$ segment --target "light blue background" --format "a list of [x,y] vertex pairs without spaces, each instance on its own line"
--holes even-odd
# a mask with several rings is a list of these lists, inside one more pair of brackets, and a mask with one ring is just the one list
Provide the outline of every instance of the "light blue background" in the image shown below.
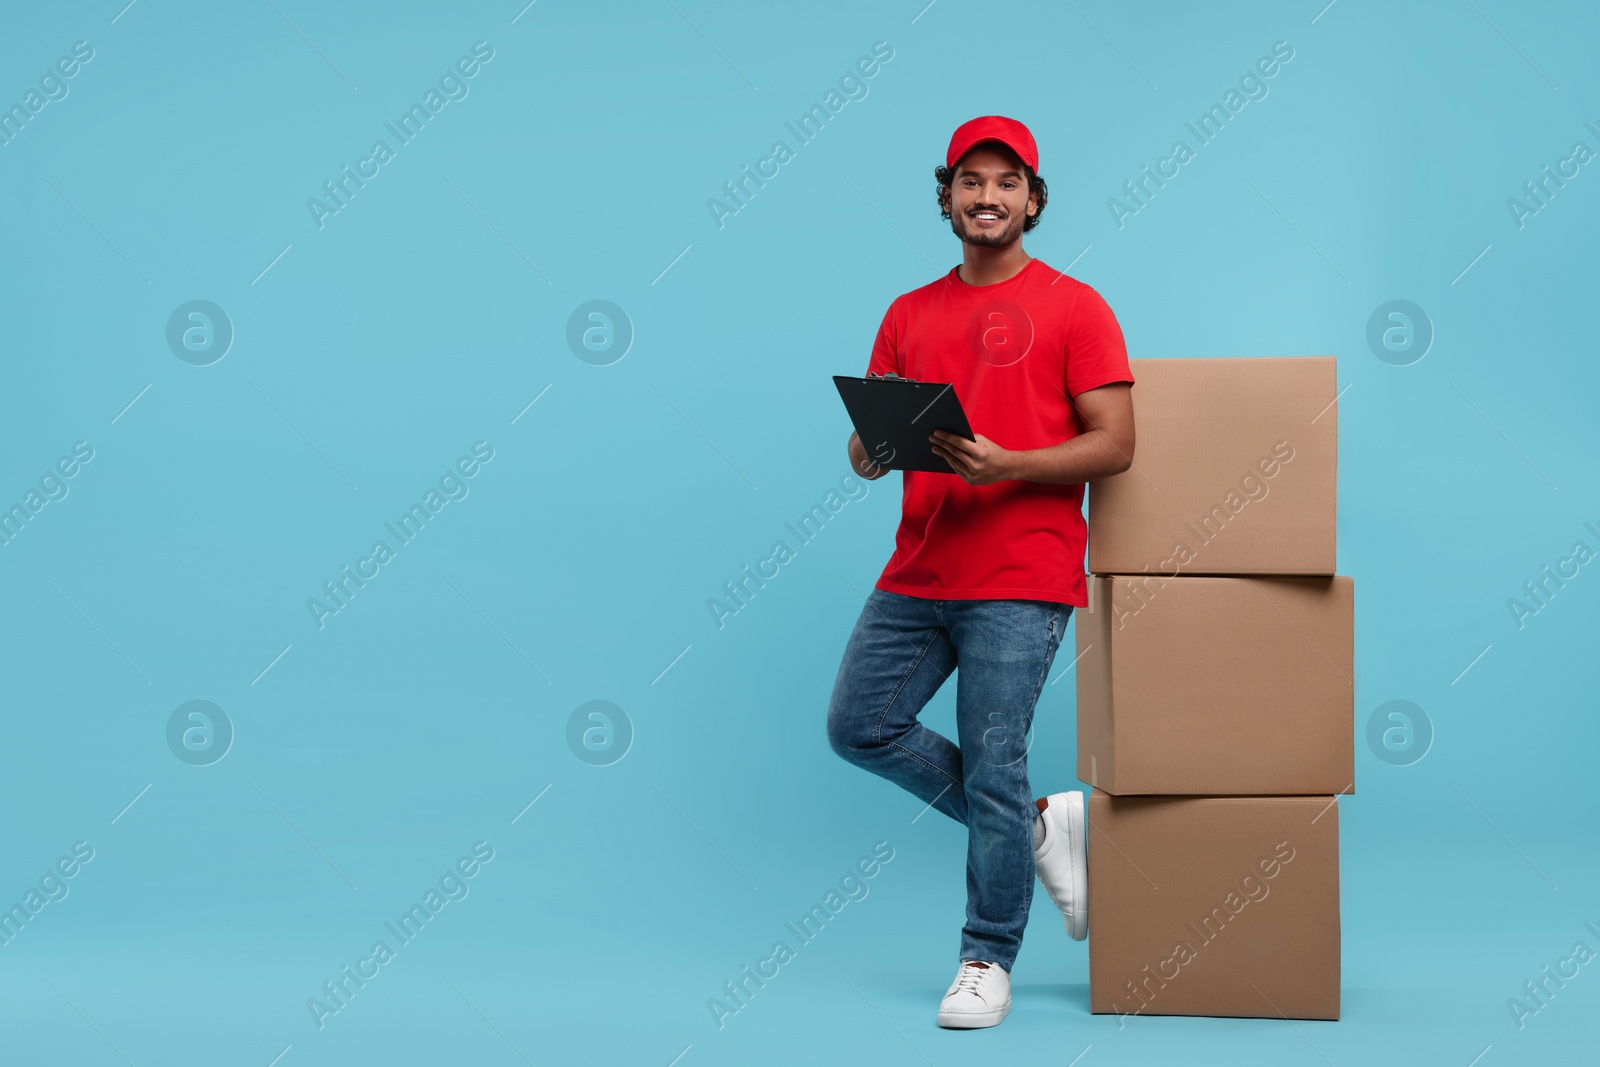
[[[1505,202],[1600,123],[1597,14],[1582,3],[971,4],[540,3],[536,4],[108,3],[13,5],[0,38],[0,103],[14,103],[79,39],[96,55],[0,154],[6,278],[0,289],[0,502],[10,506],[78,439],[96,455],[0,554],[4,657],[1,902],[17,900],[78,839],[96,856],[0,955],[7,1064],[625,1063],[1014,1062],[1541,1063],[1594,1055],[1600,971],[1588,966],[1519,1032],[1505,1003],[1598,922],[1595,663],[1600,577],[1589,566],[1519,630],[1506,602],[1598,525],[1594,258],[1600,179],[1590,165],[1521,229]],[[1357,580],[1357,794],[1342,801],[1344,1018],[1335,1024],[1089,1016],[1085,946],[1068,941],[1042,891],[1016,972],[1012,1017],[979,1035],[936,1030],[933,1012],[954,971],[963,904],[963,830],[829,752],[822,719],[846,636],[893,545],[899,478],[874,482],[720,631],[706,604],[845,476],[848,423],[828,375],[862,371],[883,308],[957,262],[959,246],[935,211],[932,172],[956,123],[985,112],[1019,116],[1037,133],[1051,205],[1027,249],[1105,294],[1136,357],[1338,355],[1341,429],[1339,571]],[[305,604],[480,439],[496,451],[469,487],[320,631]],[[479,839],[496,858],[320,1032],[305,1005]],[[1295,57],[1194,161],[1120,230],[1105,203],[1282,39]],[[880,839],[896,858],[720,1031],[705,1004]],[[495,58],[320,231],[305,204],[480,39]],[[894,59],[721,230],[705,205],[881,39]],[[1040,705],[1031,772],[1038,793],[1075,787],[1073,678],[1063,657]],[[1397,697],[1422,706],[1438,735],[1420,763],[1391,767],[1365,746],[1366,717]],[[193,768],[166,747],[167,716],[192,698],[220,704],[237,732],[224,760]],[[223,306],[237,335],[221,362],[191,367],[166,347],[167,317],[192,298]],[[1437,336],[1421,362],[1393,367],[1366,347],[1367,317],[1392,298],[1424,307]],[[593,298],[623,306],[637,333],[625,359],[594,367],[565,344],[568,315]],[[567,717],[592,698],[622,706],[637,735],[619,763],[588,766],[566,744]],[[925,721],[952,729],[950,686]]]

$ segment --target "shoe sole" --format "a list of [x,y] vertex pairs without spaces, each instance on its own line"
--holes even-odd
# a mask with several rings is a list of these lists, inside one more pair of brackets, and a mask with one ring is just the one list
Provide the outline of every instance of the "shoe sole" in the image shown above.
[[996,1025],[1008,1015],[1012,1003],[1008,1000],[1002,1007],[987,1012],[961,1013],[951,1015],[941,1012],[938,1017],[938,1025],[945,1028],[965,1029],[972,1028],[983,1028]]
[[1066,817],[1057,823],[1063,827],[1073,860],[1073,878],[1080,891],[1071,912],[1063,911],[1063,918],[1066,931],[1073,940],[1085,940],[1087,935],[1087,904],[1088,888],[1086,855],[1087,851],[1087,827],[1082,794],[1075,792],[1065,793],[1067,808]]

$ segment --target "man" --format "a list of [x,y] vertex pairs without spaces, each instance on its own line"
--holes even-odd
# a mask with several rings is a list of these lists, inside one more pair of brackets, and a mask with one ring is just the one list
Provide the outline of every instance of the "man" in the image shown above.
[[[953,473],[903,471],[903,502],[895,549],[850,635],[830,702],[827,737],[836,754],[901,786],[968,828],[967,905],[957,977],[940,1004],[938,1024],[958,1028],[992,1027],[1010,1011],[1010,971],[1020,946],[1037,875],[1063,915],[1069,935],[1081,941],[1087,934],[1086,822],[1081,792],[1062,792],[1033,801],[1026,770],[1027,740],[1035,706],[1074,607],[1086,606],[1084,483],[1127,470],[1134,452],[1133,382],[1120,326],[1097,291],[1025,254],[1020,237],[1037,224],[1048,199],[1034,139],[1022,122],[990,115],[960,125],[936,174],[941,212],[963,243],[963,261],[942,278],[893,300],[878,331],[867,373],[953,383],[976,440],[934,430],[929,439]],[[920,710],[957,667],[957,744],[917,722]],[[853,469],[872,479],[886,473],[854,433],[847,444]]]

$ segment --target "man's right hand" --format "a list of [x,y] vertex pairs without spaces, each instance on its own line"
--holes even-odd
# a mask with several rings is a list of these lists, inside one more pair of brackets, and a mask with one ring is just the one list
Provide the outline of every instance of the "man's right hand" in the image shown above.
[[848,444],[848,452],[852,470],[868,480],[875,480],[889,473],[889,469],[869,457],[857,433],[852,432]]

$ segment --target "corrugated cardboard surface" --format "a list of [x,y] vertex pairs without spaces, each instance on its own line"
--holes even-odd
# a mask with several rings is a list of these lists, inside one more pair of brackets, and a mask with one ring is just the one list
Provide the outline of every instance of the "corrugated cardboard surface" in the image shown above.
[[1234,574],[1334,575],[1336,549],[1337,420],[1335,356],[1131,360],[1137,430],[1132,469],[1088,485],[1088,570],[1093,573]]
[[1077,612],[1079,778],[1112,794],[1330,794],[1354,792],[1353,581],[1350,577],[1186,577],[1167,580],[1146,575],[1137,578],[1089,577],[1090,606]]
[[1340,1006],[1340,933],[1337,805],[1334,797],[1114,797],[1096,789],[1089,803],[1089,932],[1091,1012],[1311,1019],[1338,1019]]

